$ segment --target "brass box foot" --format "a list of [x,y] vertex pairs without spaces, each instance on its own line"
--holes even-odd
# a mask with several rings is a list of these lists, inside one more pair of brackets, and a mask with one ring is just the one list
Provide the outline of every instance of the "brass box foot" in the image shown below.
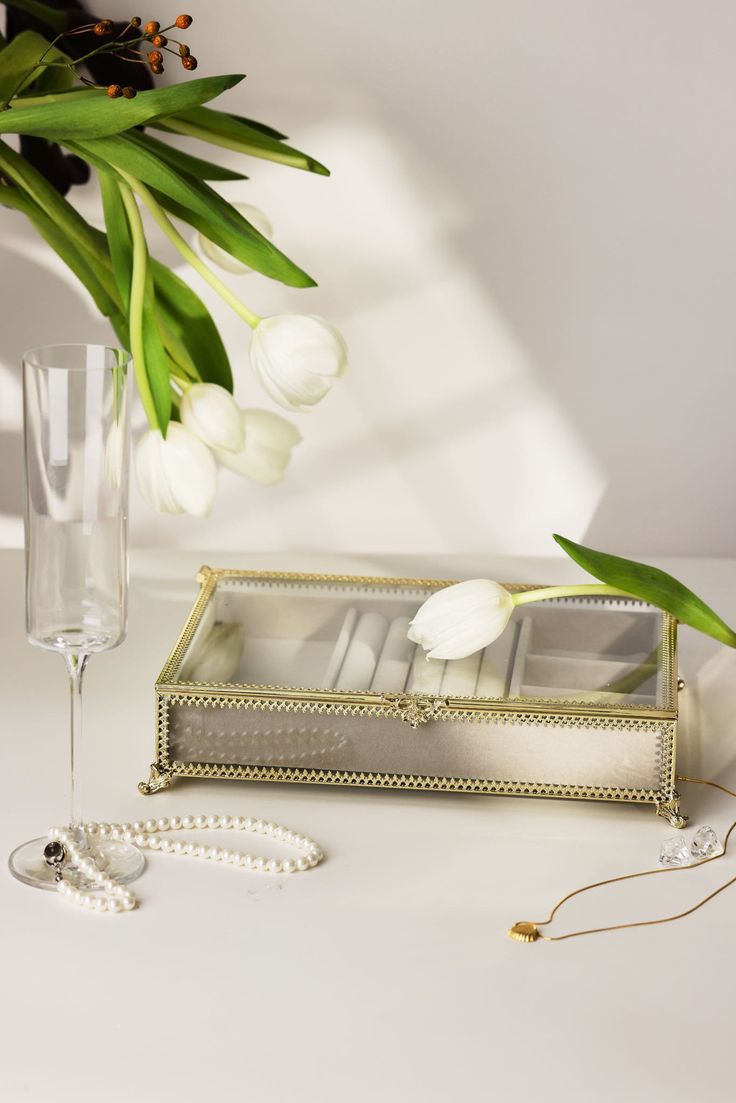
[[171,784],[172,780],[172,776],[169,770],[153,762],[150,768],[150,774],[147,782],[141,781],[138,786],[138,791],[143,795],[150,795],[158,791],[168,788]]

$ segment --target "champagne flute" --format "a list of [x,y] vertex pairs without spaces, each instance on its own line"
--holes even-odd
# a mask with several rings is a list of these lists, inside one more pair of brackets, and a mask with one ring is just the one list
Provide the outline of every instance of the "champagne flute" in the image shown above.
[[[130,354],[120,349],[97,345],[69,344],[30,349],[23,357],[24,434],[26,483],[25,539],[26,561],[26,630],[30,643],[63,655],[70,679],[70,821],[81,842],[85,843],[79,779],[83,675],[90,655],[114,648],[124,640],[127,628],[127,513],[129,461]],[[48,838],[39,838],[19,846],[8,859],[12,874],[29,885],[54,889],[59,871],[43,857]],[[101,838],[94,843],[95,861],[118,881],[130,881],[141,873],[145,862],[140,850],[128,844]],[[63,877],[81,888],[93,888],[70,865],[63,865]]]

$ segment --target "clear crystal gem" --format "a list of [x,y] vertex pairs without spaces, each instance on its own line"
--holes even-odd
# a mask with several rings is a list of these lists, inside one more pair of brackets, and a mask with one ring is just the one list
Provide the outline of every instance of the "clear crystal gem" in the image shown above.
[[696,831],[691,844],[691,852],[694,857],[701,859],[711,856],[722,851],[722,846],[716,833],[712,827],[705,825]]
[[669,837],[662,843],[660,853],[660,864],[667,866],[681,866],[689,864],[691,860],[691,854],[686,842],[681,835]]

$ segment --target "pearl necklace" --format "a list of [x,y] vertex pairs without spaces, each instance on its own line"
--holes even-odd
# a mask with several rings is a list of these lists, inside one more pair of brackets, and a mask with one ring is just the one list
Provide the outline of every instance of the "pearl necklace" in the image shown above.
[[[275,823],[249,817],[212,815],[189,815],[120,823],[86,823],[79,829],[54,827],[49,832],[49,843],[44,851],[46,861],[57,868],[57,888],[60,895],[77,906],[100,912],[118,913],[133,910],[138,902],[134,892],[108,875],[97,863],[94,853],[95,839],[106,839],[131,843],[140,848],[217,861],[268,874],[288,874],[305,871],[319,864],[325,858],[322,850],[314,840]],[[244,831],[271,837],[302,851],[302,856],[294,859],[267,858],[215,846],[199,845],[191,841],[174,841],[160,836],[165,833],[182,829],[214,829]],[[100,892],[84,891],[63,878],[63,866],[69,858],[85,880],[98,884]]]

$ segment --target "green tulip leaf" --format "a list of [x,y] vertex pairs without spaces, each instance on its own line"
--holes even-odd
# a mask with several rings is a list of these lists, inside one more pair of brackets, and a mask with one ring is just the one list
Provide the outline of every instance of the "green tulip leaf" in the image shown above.
[[195,80],[140,93],[132,100],[110,98],[101,90],[95,98],[62,97],[56,102],[28,106],[18,105],[0,113],[0,132],[25,134],[59,140],[66,138],[100,138],[117,134],[148,122],[159,115],[167,115],[199,105],[218,96],[241,81],[243,75],[223,75]]
[[55,70],[47,70],[38,67],[37,62],[45,53],[47,61],[68,61],[67,57],[55,47],[50,48],[50,44],[43,36],[32,30],[25,30],[14,39],[2,50],[2,62],[0,66],[0,103],[4,103],[10,97],[29,85],[42,73]]
[[233,377],[227,353],[219,332],[207,308],[194,291],[181,279],[163,264],[151,259],[150,264],[155,287],[157,304],[163,315],[167,328],[183,348],[200,378],[204,381],[218,384],[232,393],[233,387]]
[[170,361],[161,337],[157,316],[157,306],[150,261],[146,273],[146,283],[142,317],[142,340],[144,353],[145,369],[160,429],[165,438],[171,414],[172,398],[170,383]]
[[98,167],[118,167],[149,186],[166,209],[196,228],[232,255],[254,269],[289,286],[301,287],[314,286],[315,281],[253,227],[236,209],[205,183],[186,173],[178,171],[128,135],[116,135],[89,141],[65,141],[66,146]]
[[12,186],[5,186],[0,189],[0,203],[21,211],[28,219],[39,234],[67,266],[89,293],[101,314],[110,318],[118,312],[118,306],[107,293],[103,285],[99,266],[90,255],[84,253],[56,220],[48,215],[40,205],[20,189]]
[[554,538],[563,551],[584,569],[605,584],[613,586],[669,613],[678,621],[710,636],[731,647],[736,647],[736,633],[704,602],[685,586],[666,572],[651,566],[591,549],[555,534]]
[[285,144],[279,139],[268,133],[260,123],[255,125],[241,117],[198,106],[176,112],[175,116],[159,117],[151,125],[183,134],[246,154],[323,175],[328,176],[329,170],[313,158]]
[[149,134],[134,130],[125,135],[128,139],[138,144],[165,161],[174,168],[202,180],[218,180],[223,181],[248,179],[245,175],[233,170],[193,156],[179,149],[157,139]]
[[68,18],[65,12],[56,10],[52,7],[37,0],[3,0],[6,7],[20,11],[34,18],[40,23],[58,34],[68,26]]
[[129,313],[133,262],[132,240],[127,216],[117,180],[108,173],[99,172],[99,177],[107,237],[112,264],[113,273],[125,314]]

